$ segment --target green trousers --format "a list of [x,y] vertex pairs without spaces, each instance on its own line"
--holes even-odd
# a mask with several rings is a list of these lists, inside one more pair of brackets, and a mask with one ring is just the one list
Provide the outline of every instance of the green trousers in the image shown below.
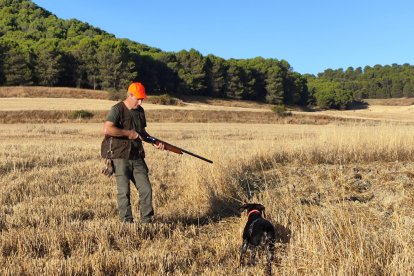
[[117,200],[120,220],[123,222],[133,222],[133,218],[130,199],[130,182],[131,180],[139,192],[139,205],[141,222],[150,222],[154,213],[152,203],[152,188],[148,176],[148,168],[144,160],[144,159],[131,160],[121,159],[114,159],[113,162],[117,187]]

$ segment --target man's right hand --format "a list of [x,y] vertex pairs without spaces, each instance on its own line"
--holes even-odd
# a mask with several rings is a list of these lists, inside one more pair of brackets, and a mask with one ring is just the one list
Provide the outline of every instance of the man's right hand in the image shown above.
[[104,126],[104,130],[103,128],[104,135],[112,136],[117,137],[128,137],[128,139],[132,140],[141,139],[142,141],[142,138],[134,129],[130,130],[121,129],[117,127],[116,127],[114,123],[110,121],[105,121]]
[[128,135],[128,139],[133,140],[138,139],[136,138],[140,138],[142,140],[138,133],[134,130],[130,130]]

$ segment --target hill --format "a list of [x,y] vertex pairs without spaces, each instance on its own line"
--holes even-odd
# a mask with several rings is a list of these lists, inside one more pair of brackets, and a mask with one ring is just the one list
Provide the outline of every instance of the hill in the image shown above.
[[28,0],[0,0],[0,85],[40,85],[54,87],[66,87],[89,88],[96,90],[121,91],[133,80],[142,82],[151,94],[172,94],[176,96],[190,95],[216,98],[250,100],[264,103],[306,106],[316,105],[322,108],[330,108],[345,109],[352,108],[354,101],[369,98],[396,98],[414,96],[414,85],[411,77],[414,73],[414,67],[408,64],[377,65],[373,67],[338,69],[328,69],[316,76],[307,74],[302,75],[294,71],[288,61],[271,58],[231,59],[227,60],[213,55],[204,56],[195,49],[172,52],[165,52],[160,49],[126,39],[118,39],[114,35],[75,19],[63,20]]
[[383,99],[409,97],[414,97],[414,82],[412,77],[414,74],[414,66],[406,63],[402,65],[395,64],[382,66],[383,65],[368,66],[355,68],[350,67],[345,70],[341,68],[335,70],[331,69],[327,69],[316,77],[312,75],[307,75],[308,88],[314,96],[317,105],[326,108],[347,108],[351,107],[351,99],[355,100],[368,99]]
[[252,100],[271,103],[306,104],[308,96],[305,79],[293,70],[287,61],[274,59],[257,58],[241,60],[226,60],[212,55],[204,56],[195,49],[189,51],[183,50],[176,53],[168,52],[126,39],[118,39],[113,35],[75,19],[62,20],[28,0],[0,0],[0,78],[0,85],[35,85],[89,88],[107,90],[123,90],[133,80],[142,82],[150,93],[217,97],[224,98]]

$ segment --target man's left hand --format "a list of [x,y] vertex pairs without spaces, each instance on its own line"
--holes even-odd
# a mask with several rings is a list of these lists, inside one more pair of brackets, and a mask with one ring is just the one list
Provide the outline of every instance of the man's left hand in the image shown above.
[[158,149],[163,150],[165,149],[165,145],[163,143],[159,142],[160,143],[154,143],[153,146]]

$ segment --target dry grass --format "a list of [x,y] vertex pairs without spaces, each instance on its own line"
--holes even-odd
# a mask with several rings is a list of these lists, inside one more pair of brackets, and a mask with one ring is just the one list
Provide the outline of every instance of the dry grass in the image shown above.
[[[0,87],[0,110],[7,111],[36,110],[77,110],[81,109],[96,110],[108,110],[115,102],[108,99],[108,92],[95,90],[74,88],[54,87],[28,86],[20,86],[4,87]],[[271,105],[256,103],[256,102],[236,100],[215,99],[204,97],[184,97],[186,103],[182,102],[174,103],[175,98],[168,98],[175,104],[163,104],[159,101],[164,97],[149,95],[148,100],[145,104],[145,108],[149,110],[157,109],[166,110],[164,109],[181,110],[216,110],[239,111],[262,112],[270,112]],[[152,104],[159,102],[161,104]]]
[[390,106],[392,105],[369,105],[366,109],[352,110],[329,110],[314,112],[301,112],[293,111],[292,113],[299,115],[318,116],[327,116],[338,119],[340,118],[347,119],[379,121],[414,123],[414,106],[412,105]]
[[[396,106],[370,105],[367,109],[339,111],[335,110],[329,110],[314,112],[291,111],[291,116],[280,117],[275,115],[268,107],[252,103],[243,105],[235,103],[233,107],[230,103],[224,104],[220,100],[212,101],[204,102],[188,102],[183,105],[162,105],[145,102],[143,106],[150,115],[149,119],[158,122],[164,121],[173,122],[235,122],[258,123],[287,123],[322,124],[337,121],[357,121],[368,120],[373,122],[384,121],[395,122],[414,123],[414,109],[412,105],[406,106]],[[69,122],[74,120],[71,112],[79,110],[86,110],[94,114],[93,122],[101,122],[105,118],[107,111],[117,102],[108,100],[92,99],[48,98],[11,98],[0,98],[0,123],[33,122]]]
[[413,105],[414,103],[414,99],[412,98],[391,98],[387,99],[365,99],[364,101],[368,103],[370,105],[376,105],[395,106],[404,106]]
[[256,109],[256,110],[260,109],[266,111],[270,110],[273,105],[251,101],[243,100],[225,99],[213,98],[201,96],[182,96],[182,99],[186,102],[196,104],[211,105],[215,106],[232,107],[239,107],[252,109]]
[[[310,124],[315,125],[335,123],[336,124],[352,124],[363,119],[358,119],[334,117],[325,115],[295,114],[287,116],[280,116],[274,113],[266,112],[230,111],[184,110],[147,110],[146,114],[148,118],[147,122],[174,122],[193,123],[197,122],[212,123],[220,123],[224,122],[231,123],[245,123],[249,124],[254,123],[273,124],[277,123],[282,124]],[[79,119],[76,115],[78,111],[72,111],[30,110],[28,111],[0,111],[0,123],[8,124],[21,123],[51,123],[56,122],[60,123],[75,122],[103,122],[107,115],[108,111],[86,111],[91,113],[92,117]]]
[[[365,109],[340,111],[336,110],[330,110],[314,112],[307,112],[295,110],[290,111],[293,116],[281,117],[275,116],[271,110],[271,105],[245,101],[214,99],[206,97],[183,97],[184,102],[177,105],[168,105],[152,104],[151,99],[158,96],[149,96],[149,101],[144,103],[145,110],[152,113],[149,117],[156,122],[166,121],[171,122],[235,122],[258,123],[280,123],[323,124],[341,121],[358,121],[367,120],[375,122],[381,121],[414,123],[414,111],[411,98],[377,100],[373,99],[367,100],[369,106]],[[108,100],[108,93],[104,91],[99,91],[71,88],[27,87],[0,87],[0,123],[14,123],[19,122],[23,123],[60,122],[71,122],[74,121],[71,111],[86,110],[93,113],[94,117],[89,121],[100,122],[105,118],[106,112],[117,102]]]
[[87,99],[65,98],[11,98],[0,98],[0,110],[5,111],[31,111],[35,110],[44,111],[71,111],[84,109],[87,110],[103,110],[108,111],[117,101],[104,100],[100,99]]
[[12,86],[8,87],[3,85],[0,89],[0,98],[18,97],[29,98],[73,98],[96,99],[108,99],[108,92],[104,91],[96,90],[84,89],[61,87],[53,87],[31,86]]
[[[252,201],[262,202],[267,208],[267,215],[271,221],[286,224],[290,219],[293,236],[290,245],[277,247],[277,259],[272,266],[276,274],[287,275],[411,275],[414,270],[413,260],[414,194],[413,175],[414,140],[412,127],[388,124],[370,125],[322,125],[230,124],[221,123],[195,124],[151,123],[148,130],[152,134],[215,161],[212,165],[193,158],[155,150],[151,146],[146,146],[158,223],[152,226],[122,225],[117,220],[115,179],[108,179],[99,173],[101,165],[99,151],[101,124],[20,124],[0,126],[0,182],[2,189],[0,196],[0,275],[86,275],[236,275],[262,275],[262,266],[237,270],[237,262],[241,240],[241,232],[245,219],[237,216],[236,210],[239,203],[247,200],[248,193],[252,194]],[[133,191],[134,211],[137,215],[137,195]]]
[[[13,97],[7,98],[0,98],[0,110],[7,111],[16,111],[49,110],[58,110],[69,111],[82,109],[95,110],[109,110],[111,106],[117,103],[117,101],[104,100],[100,99],[88,99],[64,98],[35,98]],[[152,104],[150,99],[149,101],[144,103],[143,107],[147,110],[194,110],[217,111],[230,111],[235,112],[242,111],[271,113],[270,109],[253,108],[245,107],[232,107],[217,105],[201,104],[189,103],[177,105],[172,105]]]

